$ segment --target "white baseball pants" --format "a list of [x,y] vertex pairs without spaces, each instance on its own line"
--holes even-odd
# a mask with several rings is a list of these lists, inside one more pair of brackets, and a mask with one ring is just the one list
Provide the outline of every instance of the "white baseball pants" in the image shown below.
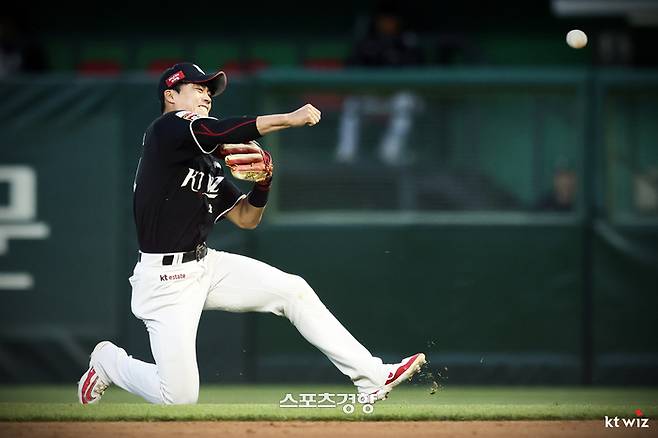
[[173,265],[162,266],[162,255],[143,254],[130,280],[133,289],[131,307],[135,316],[144,321],[148,331],[155,365],[132,358],[121,348],[110,344],[99,350],[93,359],[94,365],[116,385],[153,403],[166,404],[182,404],[197,403],[199,388],[199,378],[196,355],[196,333],[202,310],[221,310],[233,312],[268,312],[288,318],[305,339],[322,351],[338,369],[350,378],[361,392],[370,392],[384,383],[386,372],[381,360],[375,357],[350,334],[322,303],[305,280],[248,257],[208,249],[208,254],[203,260],[184,263],[176,263],[180,258],[177,254]]

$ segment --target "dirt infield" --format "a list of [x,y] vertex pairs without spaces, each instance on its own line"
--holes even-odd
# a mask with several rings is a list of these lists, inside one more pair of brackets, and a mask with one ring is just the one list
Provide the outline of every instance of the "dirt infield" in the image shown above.
[[561,437],[565,438],[578,437],[644,437],[657,436],[656,431],[651,429],[606,429],[602,421],[472,421],[456,422],[452,421],[438,422],[301,422],[294,422],[62,422],[0,423],[0,437],[72,437],[90,436],[95,438],[136,437],[154,436],[166,438],[205,437],[242,437],[259,438],[263,437],[290,438],[303,437],[350,438],[354,437],[395,438],[406,436],[410,433],[414,438],[435,437],[499,437],[503,438],[532,437]]

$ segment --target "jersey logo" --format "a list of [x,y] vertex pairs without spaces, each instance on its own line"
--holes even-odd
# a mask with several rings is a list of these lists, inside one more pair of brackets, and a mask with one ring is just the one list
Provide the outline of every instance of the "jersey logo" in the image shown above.
[[193,121],[201,117],[197,114],[189,111],[180,111],[176,113],[176,117],[177,116],[186,120]]
[[188,173],[180,187],[185,187],[189,185],[190,189],[194,192],[200,192],[202,188],[202,184],[205,179],[206,183],[205,191],[201,192],[210,199],[218,197],[219,186],[224,177],[225,176],[216,176],[208,175],[206,179],[206,173],[188,167]]
[[166,80],[167,87],[170,87],[182,79],[185,78],[185,74],[182,70],[175,73],[166,79]]

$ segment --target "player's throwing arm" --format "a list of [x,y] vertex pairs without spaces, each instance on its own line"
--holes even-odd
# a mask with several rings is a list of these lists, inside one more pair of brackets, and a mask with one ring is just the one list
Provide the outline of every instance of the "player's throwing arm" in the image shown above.
[[261,135],[287,128],[309,126],[314,126],[321,120],[321,112],[311,104],[307,104],[302,107],[290,113],[260,116],[256,118],[256,127]]

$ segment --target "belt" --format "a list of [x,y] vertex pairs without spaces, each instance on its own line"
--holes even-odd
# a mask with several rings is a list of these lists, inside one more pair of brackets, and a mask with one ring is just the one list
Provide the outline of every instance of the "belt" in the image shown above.
[[[207,254],[207,246],[205,242],[197,245],[196,249],[191,251],[181,253],[162,255],[162,265],[172,265],[177,257],[178,256],[181,263],[186,263],[192,261],[198,261],[203,259]],[[142,254],[143,253],[139,252],[138,257],[138,262],[142,262]]]

